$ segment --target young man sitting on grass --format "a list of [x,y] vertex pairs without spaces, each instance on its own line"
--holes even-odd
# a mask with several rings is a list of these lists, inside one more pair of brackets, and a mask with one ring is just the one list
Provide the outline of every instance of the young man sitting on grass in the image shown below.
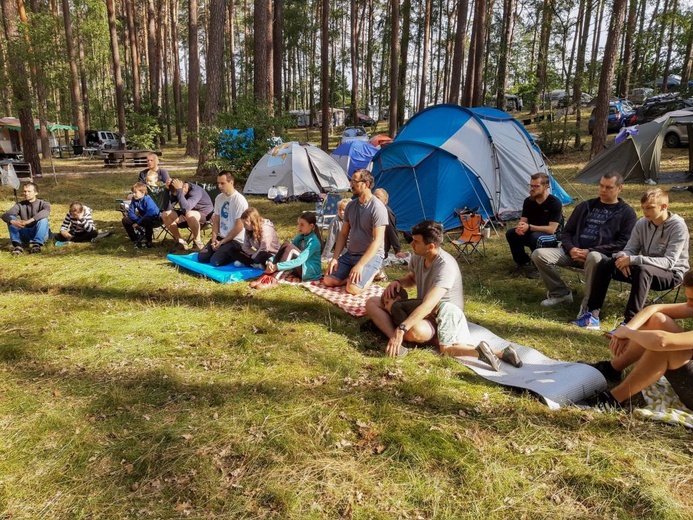
[[633,317],[628,324],[618,327],[613,333],[610,343],[610,347],[614,357],[611,361],[603,361],[593,364],[610,382],[620,382],[623,370],[630,366],[635,365],[633,369],[621,383],[610,391],[604,391],[596,397],[593,404],[602,408],[619,408],[633,396],[654,383],[664,376],[685,406],[693,411],[693,331],[686,332],[675,320],[689,319],[693,318],[693,271],[689,270],[684,274],[683,281],[687,302],[678,304],[659,304],[646,307]]
[[[470,346],[470,335],[466,319],[463,312],[463,289],[461,272],[455,259],[440,247],[444,237],[442,225],[431,220],[424,220],[412,228],[413,240],[410,245],[414,251],[407,276],[389,283],[382,298],[376,297],[367,300],[366,310],[376,327],[390,339],[384,351],[391,357],[406,355],[407,349],[401,345],[404,340],[421,344],[437,340],[441,354],[452,356],[475,356],[489,365],[495,372],[501,368],[499,358],[519,368],[522,363],[516,351],[510,346],[502,351],[493,351],[487,343],[482,341],[476,347]],[[417,287],[417,300],[407,300],[406,288]]]
[[24,253],[23,246],[28,244],[30,253],[39,253],[50,234],[48,218],[51,208],[48,202],[37,198],[38,188],[34,182],[27,182],[23,187],[24,200],[17,203],[2,215],[2,220],[7,224],[11,242],[13,247],[11,253],[16,256]]

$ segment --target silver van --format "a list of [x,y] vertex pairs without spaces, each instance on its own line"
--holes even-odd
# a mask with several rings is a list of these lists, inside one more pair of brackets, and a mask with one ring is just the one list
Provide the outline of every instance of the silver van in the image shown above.
[[91,130],[86,131],[86,143],[88,148],[96,148],[103,153],[104,150],[115,149],[119,149],[120,136],[117,132],[98,130],[97,131]]

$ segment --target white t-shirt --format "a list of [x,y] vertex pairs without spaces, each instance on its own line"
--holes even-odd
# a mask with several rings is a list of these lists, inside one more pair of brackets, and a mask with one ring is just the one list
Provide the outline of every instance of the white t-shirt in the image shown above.
[[[247,199],[239,192],[235,191],[231,196],[221,193],[216,197],[214,205],[214,214],[219,217],[219,238],[223,238],[227,236],[235,226],[236,220],[240,219],[242,214],[248,207]],[[245,232],[243,228],[233,239],[243,244]]]

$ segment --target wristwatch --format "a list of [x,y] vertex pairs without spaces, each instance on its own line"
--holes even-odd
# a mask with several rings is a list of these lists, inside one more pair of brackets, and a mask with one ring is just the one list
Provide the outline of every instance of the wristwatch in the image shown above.
[[402,324],[400,324],[397,328],[405,333],[406,333],[408,329],[407,329],[406,325]]

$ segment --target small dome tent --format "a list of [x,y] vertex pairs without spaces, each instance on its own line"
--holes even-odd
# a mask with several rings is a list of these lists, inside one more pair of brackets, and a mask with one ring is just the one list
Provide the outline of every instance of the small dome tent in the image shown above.
[[372,159],[379,150],[368,142],[355,140],[345,142],[341,144],[332,152],[331,156],[343,169],[347,174],[350,179],[354,171],[361,168],[368,168],[371,163]]
[[327,154],[320,149],[310,144],[295,141],[281,144],[273,148],[261,158],[252,170],[242,192],[249,195],[266,195],[272,186],[286,186],[289,196],[310,192],[345,191],[349,189],[349,180],[343,169]]
[[[386,189],[390,195],[389,204],[397,216],[398,229],[406,230],[425,218],[440,221],[446,229],[459,226],[459,220],[454,212],[455,208],[479,206],[482,214],[487,217],[494,215],[506,219],[518,215],[529,192],[528,186],[531,175],[538,172],[550,174],[539,149],[519,121],[502,111],[485,107],[472,109],[450,104],[431,106],[416,114],[402,128],[392,143],[380,150],[373,160],[373,172],[376,187]],[[573,201],[551,176],[551,190],[565,205]]]

